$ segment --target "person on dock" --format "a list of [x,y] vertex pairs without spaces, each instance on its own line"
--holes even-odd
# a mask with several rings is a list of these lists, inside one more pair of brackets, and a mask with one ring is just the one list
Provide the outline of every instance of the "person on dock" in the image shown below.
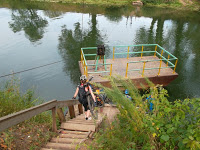
[[128,89],[125,89],[125,93],[124,91],[125,95],[125,97],[129,99],[130,100],[132,100],[131,95],[130,97]]
[[88,83],[87,85],[87,77],[84,75],[83,74],[80,78],[80,85],[77,86],[75,93],[72,99],[76,99],[77,94],[79,98],[79,102],[84,106],[85,114],[85,119],[87,120],[91,120],[89,107],[88,104],[87,97],[87,93],[88,91],[91,95],[95,103],[96,106],[96,99],[90,86],[89,85]]
[[154,100],[153,96],[151,94],[150,96],[146,98],[147,102],[148,102],[149,110],[152,114],[153,109],[153,105],[152,100]]

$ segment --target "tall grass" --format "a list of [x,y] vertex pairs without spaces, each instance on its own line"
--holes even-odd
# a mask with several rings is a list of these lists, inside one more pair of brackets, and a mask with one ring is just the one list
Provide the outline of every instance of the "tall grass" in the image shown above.
[[[51,112],[47,111],[33,117],[32,118],[12,127],[0,133],[0,149],[39,149],[56,133],[52,133],[51,130],[52,121],[51,116]],[[34,97],[34,93],[33,89],[30,89],[23,93],[20,90],[20,83],[18,79],[14,78],[11,79],[4,84],[0,83],[0,117],[2,117],[34,106],[39,104],[43,102],[42,100]]]
[[[158,150],[163,149],[200,149],[200,99],[186,99],[182,101],[177,100],[172,103],[167,100],[168,95],[167,91],[161,86],[156,87],[148,81],[151,87],[147,92],[142,95],[140,93],[134,86],[130,80],[111,78],[112,88],[103,87],[108,97],[112,99],[116,103],[120,113],[115,121],[108,128],[101,131],[97,136],[95,145],[92,149],[154,149]],[[124,89],[128,89],[133,100],[130,100],[126,98],[122,90],[117,87],[120,83]],[[145,99],[151,95],[152,95],[153,111],[149,111],[149,102]]]
[[16,112],[21,110],[24,109],[34,106],[34,103],[39,101],[38,100],[38,99],[33,100],[34,96],[33,98],[34,93],[33,90],[28,90],[24,93],[21,93],[20,90],[19,80],[13,78],[9,81],[8,81],[4,84],[1,83],[0,94],[0,117]]

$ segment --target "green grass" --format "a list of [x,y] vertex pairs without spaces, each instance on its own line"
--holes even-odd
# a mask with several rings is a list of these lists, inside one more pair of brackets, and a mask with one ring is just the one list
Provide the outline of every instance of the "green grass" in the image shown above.
[[[93,149],[105,149],[109,150],[114,149],[129,149],[133,150],[148,149],[158,150],[177,149],[200,149],[200,98],[180,100],[175,100],[173,103],[168,101],[168,95],[167,91],[161,86],[156,86],[151,83],[147,80],[151,87],[148,91],[144,89],[142,94],[136,89],[130,80],[126,80],[122,78],[118,77],[118,79],[114,78],[110,78],[112,86],[112,88],[108,88],[104,87],[105,93],[106,91],[108,97],[112,99],[117,105],[118,109],[120,110],[120,114],[117,116],[117,120],[112,123],[109,127],[101,131],[97,134],[94,142],[90,148]],[[120,84],[125,88],[123,89],[128,89],[133,100],[127,99],[122,91],[116,86]],[[146,98],[150,95],[154,96],[152,102],[154,107],[152,112],[149,111],[149,104]]]
[[[52,120],[51,115],[51,111],[47,111],[33,117],[32,118],[12,127],[0,133],[0,150],[1,148],[8,149],[40,149],[55,133],[51,132]],[[0,117],[2,117],[34,106],[42,103],[43,101],[40,99],[34,97],[34,93],[33,89],[30,89],[23,93],[20,91],[20,87],[19,80],[13,78],[9,81],[8,81],[4,84],[1,83],[0,87]]]

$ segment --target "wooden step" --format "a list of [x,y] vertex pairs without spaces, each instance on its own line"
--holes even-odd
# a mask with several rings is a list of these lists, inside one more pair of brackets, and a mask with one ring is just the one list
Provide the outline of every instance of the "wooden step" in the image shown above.
[[46,148],[42,148],[41,150],[60,150],[58,149]]
[[48,144],[44,147],[49,148],[64,150],[74,150],[76,146],[77,145],[70,144],[56,143],[46,143]]
[[63,138],[67,138],[78,139],[83,139],[87,137],[87,135],[71,134],[59,134],[59,137]]
[[71,144],[71,143],[75,144],[79,144],[82,140],[83,139],[77,139],[73,138],[75,139],[69,138],[63,138],[59,137],[61,138],[52,138],[51,141],[53,143],[62,143]]
[[73,131],[67,130],[63,130],[59,133],[66,134],[73,134],[84,135],[88,135],[89,132],[83,131]]
[[84,124],[79,124],[69,123],[65,122],[67,123],[62,123],[61,126],[62,129],[72,130],[81,131],[95,131],[95,125],[86,124],[88,125]]
[[71,121],[67,121],[66,123],[70,123],[79,124],[87,124],[85,125],[89,124],[94,125],[96,123],[92,121],[92,122],[83,121],[79,120],[69,120]]

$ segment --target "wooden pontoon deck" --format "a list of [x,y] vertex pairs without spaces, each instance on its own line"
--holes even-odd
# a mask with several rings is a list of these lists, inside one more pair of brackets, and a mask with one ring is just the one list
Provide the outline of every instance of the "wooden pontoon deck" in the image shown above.
[[[148,87],[148,85],[145,80],[145,76],[147,78],[155,84],[159,84],[165,86],[166,86],[172,81],[176,78],[178,77],[178,75],[174,70],[170,68],[166,68],[160,69],[160,72],[158,76],[159,69],[144,70],[144,76],[142,76],[144,62],[140,62],[138,63],[133,63],[129,64],[128,68],[129,70],[134,69],[142,69],[139,71],[128,71],[127,75],[128,79],[129,77],[138,88],[139,88],[143,87],[141,85]],[[145,64],[145,68],[159,68],[160,64],[160,61],[156,61],[148,62],[150,60],[158,60],[160,59],[156,56],[145,56],[141,57],[130,57],[129,59],[125,58],[106,59],[106,63],[111,63],[112,65],[112,76],[119,75],[125,78],[126,72],[127,63],[131,61],[143,61],[148,60]],[[88,76],[92,76],[94,77],[92,81],[94,82],[103,84],[105,86],[110,86],[108,79],[105,78],[105,76],[109,76],[110,74],[109,72],[105,73],[96,73],[88,74]],[[96,60],[87,60],[88,68],[88,72],[95,72],[95,66],[89,66],[89,64],[94,64]],[[85,74],[84,73],[83,67],[81,61],[79,61],[79,65],[81,73],[81,74]],[[105,71],[105,67],[103,66],[98,66],[97,72],[98,71]],[[166,64],[162,61],[161,67],[164,67],[168,64]],[[108,71],[110,70],[110,65],[106,65]],[[99,60],[99,64],[103,64],[103,60]]]

